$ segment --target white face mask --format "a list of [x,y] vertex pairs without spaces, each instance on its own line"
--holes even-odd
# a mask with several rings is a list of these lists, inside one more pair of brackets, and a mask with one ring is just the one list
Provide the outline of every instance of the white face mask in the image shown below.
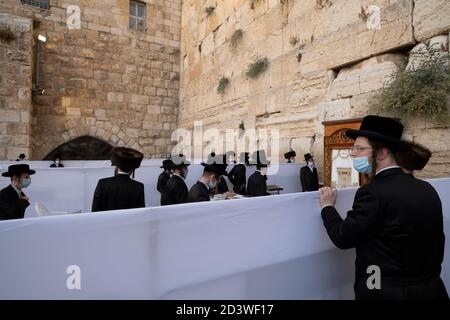
[[267,175],[267,167],[262,167],[260,170],[262,175]]
[[308,166],[312,168],[314,166],[314,162],[310,161],[308,162]]

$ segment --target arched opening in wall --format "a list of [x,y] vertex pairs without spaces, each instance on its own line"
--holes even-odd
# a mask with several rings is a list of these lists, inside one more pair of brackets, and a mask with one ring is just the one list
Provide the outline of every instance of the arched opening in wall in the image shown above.
[[109,160],[113,147],[112,145],[106,142],[94,137],[88,136],[82,136],[62,144],[49,153],[43,160],[54,160],[55,156],[60,156],[64,160]]

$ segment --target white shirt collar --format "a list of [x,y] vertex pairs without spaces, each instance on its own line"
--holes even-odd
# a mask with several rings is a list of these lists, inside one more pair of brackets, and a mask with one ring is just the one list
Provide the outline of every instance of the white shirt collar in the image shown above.
[[391,166],[384,168],[378,171],[377,171],[375,175],[376,175],[382,172],[383,171],[390,169],[397,168],[401,168],[398,166]]
[[119,170],[117,173],[117,174],[126,175],[130,175],[127,173]]
[[22,195],[22,191],[17,188],[11,183],[11,185],[18,194],[20,198]]

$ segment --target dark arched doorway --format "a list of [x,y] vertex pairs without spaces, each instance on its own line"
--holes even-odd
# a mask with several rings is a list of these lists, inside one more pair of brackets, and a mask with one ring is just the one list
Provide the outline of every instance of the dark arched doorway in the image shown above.
[[111,151],[112,153],[113,146],[108,143],[96,138],[89,136],[82,136],[77,138],[63,144],[59,146],[49,153],[43,160],[52,160],[58,155],[64,160],[106,160],[110,159]]

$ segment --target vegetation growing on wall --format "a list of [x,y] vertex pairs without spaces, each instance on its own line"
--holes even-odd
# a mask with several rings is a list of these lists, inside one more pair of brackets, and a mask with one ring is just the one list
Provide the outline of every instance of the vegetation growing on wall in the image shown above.
[[249,78],[256,78],[268,68],[269,64],[269,60],[266,56],[265,58],[256,58],[255,61],[249,64],[246,71],[245,70],[245,75]]
[[436,120],[444,120],[448,119],[448,103],[450,92],[450,55],[441,51],[436,50],[428,45],[422,49],[412,53],[410,57],[415,62],[410,67],[391,76],[388,83],[385,86],[372,100],[372,106],[376,109],[383,111],[387,111],[402,116],[412,117],[417,116],[428,116]]

